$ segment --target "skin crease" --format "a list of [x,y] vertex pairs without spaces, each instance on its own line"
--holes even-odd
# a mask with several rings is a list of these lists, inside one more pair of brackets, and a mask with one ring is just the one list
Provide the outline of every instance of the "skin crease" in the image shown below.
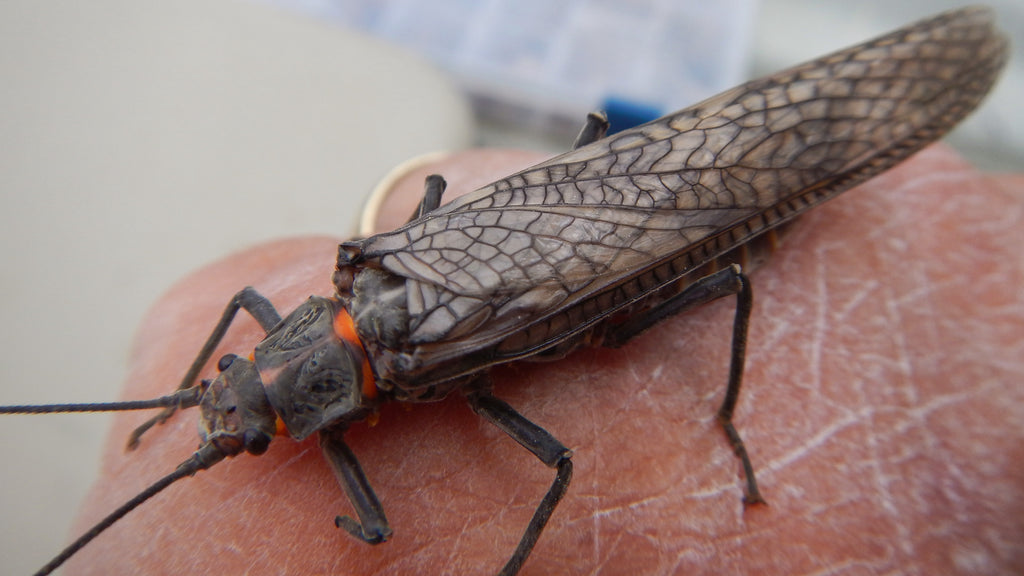
[[[714,417],[724,392],[734,300],[729,298],[654,327],[620,350],[583,350],[558,363],[512,365],[494,370],[495,393],[574,450],[575,479],[521,574],[1003,574],[1024,572],[1024,387],[1020,386],[1024,345],[1024,178],[982,175],[940,144],[803,217],[768,264],[753,274],[754,301],[744,389],[735,415],[769,506],[743,507],[743,473]],[[244,455],[178,483],[127,516],[69,561],[65,574],[495,574],[508,557],[555,473],[468,409],[456,394],[437,404],[384,407],[378,425],[356,424],[347,436],[386,510],[395,535],[386,544],[368,547],[334,527],[333,517],[353,513],[313,441],[277,440],[261,458]],[[123,398],[150,398],[173,389],[233,292],[254,285],[285,314],[310,294],[332,294],[330,279],[338,238],[296,238],[259,246],[208,266],[182,281],[162,298],[140,328]],[[194,409],[149,432],[136,452],[123,451],[125,437],[149,412],[118,416],[102,463],[103,475],[83,507],[74,530],[76,535],[187,457],[197,444]],[[531,153],[470,150],[430,168],[450,181],[448,198],[541,158]],[[228,351],[247,354],[261,338],[255,322],[241,314],[213,360]],[[418,199],[425,169],[397,186],[409,199],[386,202],[388,214],[404,221]]]

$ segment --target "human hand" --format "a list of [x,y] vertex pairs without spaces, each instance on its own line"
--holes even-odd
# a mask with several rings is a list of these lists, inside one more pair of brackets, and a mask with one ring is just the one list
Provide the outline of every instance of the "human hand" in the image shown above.
[[[1024,180],[981,175],[939,145],[801,218],[768,265],[753,274],[754,300],[745,377],[736,417],[769,506],[744,507],[741,469],[714,417],[725,389],[734,301],[730,298],[664,322],[620,349],[587,349],[556,363],[515,365],[494,369],[495,393],[574,450],[575,476],[522,574],[791,574],[860,567],[869,573],[1009,573],[1023,570],[1019,544],[1024,538],[1024,388],[1020,385],[1024,344],[1024,193]],[[67,574],[440,574],[496,573],[511,553],[555,473],[472,412],[457,394],[435,405],[385,406],[377,426],[355,425],[346,437],[382,502],[395,534],[388,542],[371,548],[332,526],[335,515],[353,512],[312,440],[298,443],[280,437],[262,457],[242,456],[181,481],[122,519],[68,562]],[[211,265],[179,283],[156,305],[139,331],[124,398],[150,398],[173,390],[230,297],[245,284],[255,286],[285,314],[311,294],[328,295],[338,239],[320,237],[270,242]],[[185,411],[145,435],[137,451],[124,453],[124,440],[150,413],[120,414],[106,449],[102,473],[75,526],[75,536],[186,458],[196,444],[194,411]],[[448,198],[541,158],[518,153],[474,150],[428,169],[449,179]],[[261,338],[256,323],[242,313],[217,353],[247,354]],[[407,218],[422,191],[423,170],[397,186],[408,202],[388,200],[382,217],[395,225]]]

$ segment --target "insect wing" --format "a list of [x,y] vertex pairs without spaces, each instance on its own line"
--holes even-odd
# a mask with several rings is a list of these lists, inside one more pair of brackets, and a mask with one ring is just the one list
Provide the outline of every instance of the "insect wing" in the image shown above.
[[[923,21],[874,40],[746,84],[671,115],[570,152],[506,178],[460,198],[392,232],[376,235],[358,243],[364,261],[407,279],[410,318],[409,343],[433,349],[437,360],[490,346],[566,310],[672,263],[675,278],[891,166],[943,135],[976,106],[991,87],[1007,56],[1007,42],[994,27],[992,12],[983,8],[969,8]],[[637,299],[627,289],[619,299],[607,298],[587,321],[606,316]],[[536,336],[538,342],[556,343],[579,330],[561,323],[549,333]]]

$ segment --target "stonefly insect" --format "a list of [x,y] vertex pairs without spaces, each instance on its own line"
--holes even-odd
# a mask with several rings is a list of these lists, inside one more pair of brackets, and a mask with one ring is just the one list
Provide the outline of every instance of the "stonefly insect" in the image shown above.
[[[322,450],[358,517],[338,516],[335,525],[370,545],[386,541],[393,532],[383,508],[344,436],[350,424],[372,417],[384,402],[428,402],[461,390],[475,412],[516,440],[556,474],[501,574],[517,574],[571,483],[572,451],[490,392],[488,369],[511,361],[559,358],[582,346],[621,346],[662,319],[729,295],[737,297],[727,389],[717,416],[745,471],[747,503],[763,502],[747,450],[732,420],[741,384],[753,292],[741,268],[772,249],[775,229],[808,209],[893,166],[940,137],[976,107],[995,82],[1009,48],[986,8],[965,8],[916,23],[865,43],[748,83],[651,123],[606,138],[607,121],[599,114],[591,115],[571,151],[440,206],[445,180],[430,176],[417,212],[399,229],[340,244],[334,277],[335,296],[310,298],[283,319],[268,300],[249,287],[233,297],[174,394],[151,400],[107,403],[1,407],[2,414],[164,409],[130,435],[129,446],[180,408],[199,406],[202,445],[191,457],[95,525],[37,572],[50,573],[123,516],[176,481],[243,452],[263,454],[280,427],[297,440],[318,433]],[[240,308],[252,315],[267,334],[249,357],[225,355],[213,380],[198,379]]]

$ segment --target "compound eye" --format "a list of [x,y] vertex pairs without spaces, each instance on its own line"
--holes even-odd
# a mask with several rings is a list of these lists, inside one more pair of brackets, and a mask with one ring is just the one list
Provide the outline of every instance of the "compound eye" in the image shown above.
[[222,372],[228,369],[231,365],[238,357],[236,354],[226,354],[220,358],[217,364],[217,369]]
[[243,439],[245,450],[252,455],[258,455],[262,454],[267,450],[272,439],[264,433],[257,430],[250,429],[245,432]]

